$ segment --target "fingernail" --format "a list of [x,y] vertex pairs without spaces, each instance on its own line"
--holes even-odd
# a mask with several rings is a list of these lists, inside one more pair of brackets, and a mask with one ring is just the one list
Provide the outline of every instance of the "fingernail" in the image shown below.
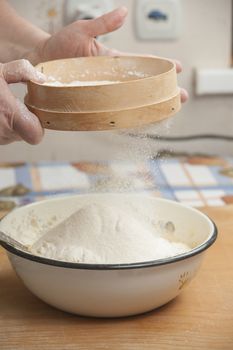
[[128,13],[128,9],[124,6],[118,8],[118,12],[119,12],[121,16],[125,17]]

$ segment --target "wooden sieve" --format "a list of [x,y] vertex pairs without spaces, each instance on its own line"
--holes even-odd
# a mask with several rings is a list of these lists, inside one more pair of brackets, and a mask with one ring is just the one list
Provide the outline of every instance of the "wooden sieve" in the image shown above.
[[111,57],[99,57],[72,58],[41,63],[35,67],[47,76],[65,84],[75,81],[111,81],[111,83],[102,85],[68,86],[51,86],[44,84],[39,84],[32,81],[28,82],[28,92],[25,98],[26,105],[40,120],[43,127],[56,130],[103,130],[127,128],[133,128],[151,123],[155,123],[169,117],[177,112],[180,108],[180,91],[177,85],[177,75],[174,63],[168,60],[154,57],[137,57],[133,56]]

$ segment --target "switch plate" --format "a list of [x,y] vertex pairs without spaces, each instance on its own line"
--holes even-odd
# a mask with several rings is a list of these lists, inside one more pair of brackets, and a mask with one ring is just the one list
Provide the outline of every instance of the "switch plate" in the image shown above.
[[199,95],[206,95],[229,94],[233,94],[233,69],[231,68],[225,69],[197,69],[196,74],[196,94]]
[[65,24],[68,24],[74,21],[84,19],[95,18],[100,16],[114,9],[114,1],[110,0],[66,0],[64,7],[65,7]]
[[139,39],[147,40],[154,39],[175,39],[179,38],[181,30],[181,5],[180,0],[137,0],[136,5],[136,27],[137,35]]
[[[95,18],[113,10],[115,8],[115,4],[114,0],[66,0],[64,6],[64,24],[66,25],[78,20],[82,20]],[[105,43],[108,39],[111,34],[101,35],[103,36],[98,37],[98,41]]]

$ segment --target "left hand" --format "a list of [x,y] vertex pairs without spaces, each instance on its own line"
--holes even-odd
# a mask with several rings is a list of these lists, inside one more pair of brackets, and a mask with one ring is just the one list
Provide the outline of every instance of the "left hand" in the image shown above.
[[34,114],[30,112],[20,100],[16,99],[10,90],[8,84],[15,83],[26,82],[31,80],[40,83],[45,82],[45,76],[38,71],[25,59],[13,61],[4,64],[0,63],[0,145],[5,145],[15,141],[23,140],[31,144],[38,144],[41,140],[43,136],[43,130],[39,120]]
[[[95,19],[87,20],[79,20],[65,27],[58,32],[42,41],[27,57],[33,64],[46,61],[64,58],[91,56],[107,56],[120,55],[124,53],[108,48],[96,40],[96,37],[105,34],[115,31],[123,25],[128,12],[125,7],[121,7],[115,10]],[[183,89],[181,89],[181,101],[184,102],[188,99],[188,93]],[[181,72],[182,68],[180,63],[174,60],[176,64],[177,73]]]

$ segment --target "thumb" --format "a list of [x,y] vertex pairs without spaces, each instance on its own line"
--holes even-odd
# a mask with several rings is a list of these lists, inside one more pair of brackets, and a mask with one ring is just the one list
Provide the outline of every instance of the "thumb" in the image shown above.
[[43,83],[46,79],[45,75],[40,72],[34,68],[28,60],[22,59],[20,60],[12,61],[8,63],[2,64],[0,64],[0,77],[1,77],[8,83],[26,82],[27,81],[32,80],[39,83]]
[[16,99],[16,106],[13,119],[13,129],[22,139],[30,144],[34,145],[39,143],[41,140],[43,136],[43,130],[39,120],[34,114],[29,111],[26,107],[20,100]]
[[85,32],[91,36],[91,37],[95,37],[104,34],[111,32],[116,30],[122,26],[127,15],[128,11],[126,7],[121,7],[119,8],[114,10],[102,16],[92,20],[87,20],[83,21],[83,25],[85,29]]

